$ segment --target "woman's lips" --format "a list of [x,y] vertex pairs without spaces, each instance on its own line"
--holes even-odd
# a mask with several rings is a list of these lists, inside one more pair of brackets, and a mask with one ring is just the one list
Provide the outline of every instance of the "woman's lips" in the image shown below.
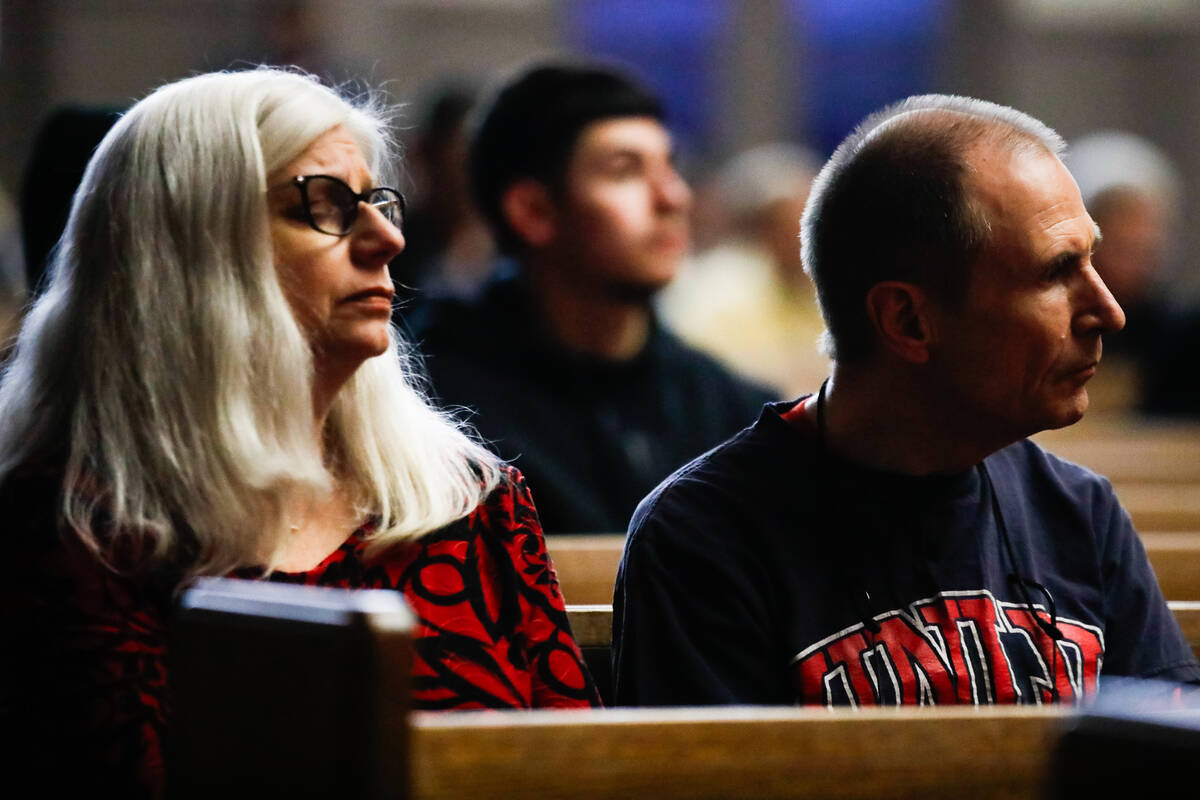
[[393,290],[386,288],[372,288],[351,294],[343,299],[342,303],[351,303],[386,308],[390,311],[394,294]]

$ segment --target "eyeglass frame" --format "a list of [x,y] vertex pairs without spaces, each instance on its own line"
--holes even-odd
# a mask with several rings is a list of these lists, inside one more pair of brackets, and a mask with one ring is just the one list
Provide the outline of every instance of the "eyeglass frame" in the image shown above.
[[[381,207],[395,202],[399,207],[399,223],[395,226],[403,233],[407,210],[406,199],[403,193],[397,189],[385,186],[373,187],[357,193],[343,180],[335,176],[324,174],[297,175],[284,185],[295,186],[299,189],[305,218],[311,228],[321,233],[341,238],[350,234],[358,218],[359,204],[364,203],[382,212]],[[339,232],[324,229],[318,226],[312,211],[308,190],[309,181],[320,178],[333,181],[344,187],[356,202],[344,230]],[[394,195],[394,199],[388,199],[381,201],[373,201],[369,199],[378,192],[385,192]]]

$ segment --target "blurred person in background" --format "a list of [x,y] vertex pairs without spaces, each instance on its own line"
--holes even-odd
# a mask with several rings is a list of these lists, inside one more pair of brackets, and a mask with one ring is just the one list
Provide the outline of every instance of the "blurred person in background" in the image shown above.
[[[494,251],[490,233],[472,203],[467,174],[467,138],[466,123],[477,94],[476,87],[465,81],[449,81],[431,88],[418,104],[418,122],[405,149],[407,165],[414,189],[408,211],[412,233],[403,252],[392,261],[391,272],[399,291],[408,294],[424,291],[439,294],[469,294],[479,286],[491,270]],[[404,314],[405,306],[397,305],[397,314]]]
[[17,210],[7,192],[0,186],[0,362],[6,356],[10,346],[10,338],[18,325],[27,289]]
[[119,109],[100,106],[83,106],[71,105],[57,108],[48,115],[35,136],[31,153],[23,172],[20,200],[21,231],[26,273],[26,284],[31,295],[39,293],[52,251],[62,234],[66,224],[75,192],[96,147],[121,115]]
[[680,465],[754,420],[771,393],[733,376],[711,358],[684,345],[660,325],[651,304],[656,293],[672,280],[688,248],[691,192],[674,167],[672,142],[659,99],[623,72],[600,65],[549,62],[531,65],[504,82],[482,107],[469,149],[472,194],[507,259],[475,298],[441,298],[406,316],[424,352],[435,392],[446,403],[477,410],[472,421],[504,458],[515,462],[536,487],[538,506],[548,533],[623,532],[640,497]]
[[1065,162],[1077,181],[1087,209],[1100,228],[1102,239],[1095,244],[1094,265],[1127,315],[1126,328],[1105,340],[1106,367],[1092,387],[1095,410],[1127,411],[1137,407],[1150,412],[1165,399],[1155,397],[1164,393],[1174,378],[1157,372],[1170,368],[1165,360],[1173,356],[1164,350],[1164,341],[1170,341],[1172,328],[1183,325],[1188,316],[1172,295],[1170,270],[1175,259],[1182,198],[1180,173],[1160,148],[1143,138],[1125,131],[1101,131],[1079,138],[1067,152]]
[[792,143],[777,142],[758,146],[733,157],[711,181],[711,198],[722,205],[730,230],[720,242],[691,258],[677,279],[661,294],[659,306],[666,324],[690,344],[717,357],[727,367],[776,388],[781,396],[796,396],[818,382],[828,373],[829,361],[818,349],[818,340],[824,329],[812,282],[804,272],[800,256],[799,221],[820,161],[813,152]]
[[37,794],[56,797],[67,788],[115,797],[161,796],[172,713],[170,644],[173,602],[194,576],[215,575],[331,587],[399,590],[420,622],[413,639],[413,707],[428,709],[593,705],[600,701],[571,632],[535,509],[522,476],[475,442],[416,388],[406,348],[390,324],[393,292],[387,265],[403,247],[403,196],[388,186],[396,172],[385,108],[349,102],[310,77],[278,69],[200,75],[162,87],[134,106],[105,136],[85,173],[44,290],[27,317],[0,388],[0,512],[10,568],[0,593],[0,623],[15,645],[0,650],[0,716],[13,764],[37,779]]

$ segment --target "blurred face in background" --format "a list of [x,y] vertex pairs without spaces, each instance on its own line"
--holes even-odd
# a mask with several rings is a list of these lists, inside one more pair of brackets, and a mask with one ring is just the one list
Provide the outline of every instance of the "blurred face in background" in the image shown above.
[[581,132],[567,166],[554,215],[554,234],[547,246],[556,261],[586,285],[600,291],[646,300],[673,278],[690,244],[689,215],[693,194],[674,166],[671,138],[662,124],[650,116],[607,119],[590,124]]
[[806,204],[812,177],[797,188],[797,192],[792,196],[779,199],[763,210],[756,221],[758,238],[771,254],[782,279],[788,285],[794,288],[809,288],[810,282],[804,271],[800,253],[800,220]]
[[1095,248],[1094,261],[1096,268],[1118,301],[1124,306],[1135,307],[1146,301],[1166,260],[1170,234],[1170,211],[1164,199],[1136,189],[1112,189],[1093,200],[1091,211],[1104,236]]

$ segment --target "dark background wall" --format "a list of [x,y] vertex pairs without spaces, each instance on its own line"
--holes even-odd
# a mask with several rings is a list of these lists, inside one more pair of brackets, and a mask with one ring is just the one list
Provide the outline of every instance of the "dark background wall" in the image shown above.
[[[723,0],[120,0],[0,0],[0,187],[15,193],[37,125],[52,108],[63,103],[126,105],[161,83],[198,71],[259,62],[294,63],[337,79],[355,78],[386,87],[395,101],[412,101],[423,88],[446,76],[490,77],[531,56],[559,52],[600,53],[629,63],[671,98],[686,168],[695,171],[747,145],[773,139],[800,139],[826,151],[855,120],[874,107],[915,91],[952,91],[1014,105],[1039,117],[1070,139],[1095,129],[1125,128],[1157,142],[1180,165],[1185,177],[1185,220],[1194,218],[1200,191],[1200,153],[1191,143],[1200,126],[1200,8],[1196,0]],[[1185,227],[1177,276],[1194,289],[1199,286],[1200,231]]]

